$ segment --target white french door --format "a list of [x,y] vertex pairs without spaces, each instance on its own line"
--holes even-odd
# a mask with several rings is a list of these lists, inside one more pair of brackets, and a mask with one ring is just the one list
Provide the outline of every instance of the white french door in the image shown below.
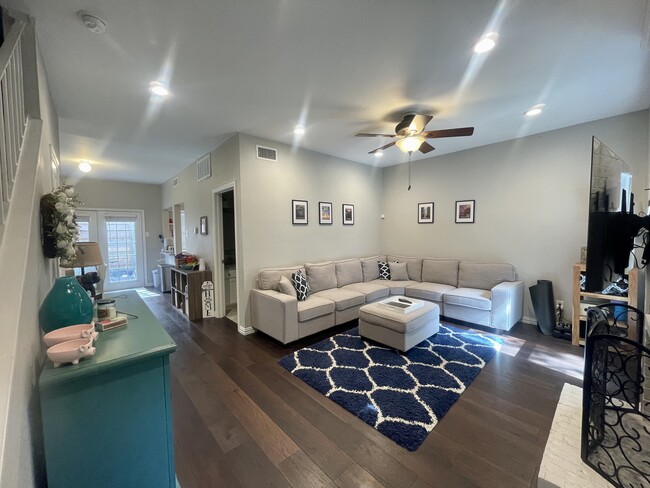
[[80,228],[80,241],[94,241],[99,243],[103,259],[107,266],[104,281],[104,290],[108,291],[145,286],[145,277],[142,212],[136,211],[86,210],[77,210],[76,214],[77,222]]

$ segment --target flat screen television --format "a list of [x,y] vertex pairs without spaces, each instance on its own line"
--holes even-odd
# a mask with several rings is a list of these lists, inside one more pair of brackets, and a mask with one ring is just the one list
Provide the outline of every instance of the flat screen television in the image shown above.
[[628,266],[635,236],[639,230],[634,228],[632,224],[642,217],[633,216],[634,198],[632,191],[632,168],[597,138],[592,137],[591,179],[589,199],[589,215],[585,291],[599,293],[612,283],[620,279]]

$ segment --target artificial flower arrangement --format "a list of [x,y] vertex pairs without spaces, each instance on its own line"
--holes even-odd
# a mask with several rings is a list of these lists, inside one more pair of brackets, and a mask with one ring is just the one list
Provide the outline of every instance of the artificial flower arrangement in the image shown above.
[[49,258],[60,258],[60,265],[66,265],[73,262],[76,255],[76,244],[79,234],[79,229],[75,219],[75,209],[80,205],[80,201],[72,185],[62,185],[42,197],[40,203],[40,207],[42,223],[42,246],[44,255]]

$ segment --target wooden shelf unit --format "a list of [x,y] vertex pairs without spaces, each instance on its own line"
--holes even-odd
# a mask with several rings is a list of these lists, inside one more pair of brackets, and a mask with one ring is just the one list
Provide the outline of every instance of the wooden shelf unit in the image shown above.
[[210,271],[189,271],[178,268],[171,268],[171,296],[173,305],[180,311],[188,316],[189,320],[197,320],[202,318],[203,311],[202,300],[202,285],[204,281],[212,281],[212,276]]
[[[572,310],[572,345],[584,345],[584,338],[580,338],[580,321],[586,322],[587,316],[579,314],[581,310],[580,303],[585,299],[594,299],[612,302],[613,301],[626,303],[634,307],[638,308],[638,291],[639,287],[638,278],[638,268],[632,268],[628,274],[628,296],[622,296],[606,295],[598,293],[586,292],[580,290],[580,283],[581,273],[585,272],[587,266],[583,263],[576,263],[573,267],[573,287]],[[635,324],[631,322],[629,327],[635,327]]]

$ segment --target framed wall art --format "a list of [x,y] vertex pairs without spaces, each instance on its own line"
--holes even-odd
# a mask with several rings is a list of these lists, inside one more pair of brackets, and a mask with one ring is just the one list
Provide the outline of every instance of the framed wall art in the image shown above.
[[456,201],[455,214],[455,223],[475,223],[475,200],[464,200],[462,201]]
[[207,235],[208,233],[208,218],[207,216],[204,216],[200,217],[200,234],[203,235]]
[[329,225],[333,223],[332,208],[332,202],[319,202],[319,224],[325,225]]
[[292,200],[292,224],[297,225],[304,225],[308,224],[308,202],[304,200]]
[[434,221],[434,202],[427,202],[425,203],[418,203],[418,224],[433,223]]
[[354,225],[354,205],[350,204],[343,204],[342,207],[342,217],[343,225]]

